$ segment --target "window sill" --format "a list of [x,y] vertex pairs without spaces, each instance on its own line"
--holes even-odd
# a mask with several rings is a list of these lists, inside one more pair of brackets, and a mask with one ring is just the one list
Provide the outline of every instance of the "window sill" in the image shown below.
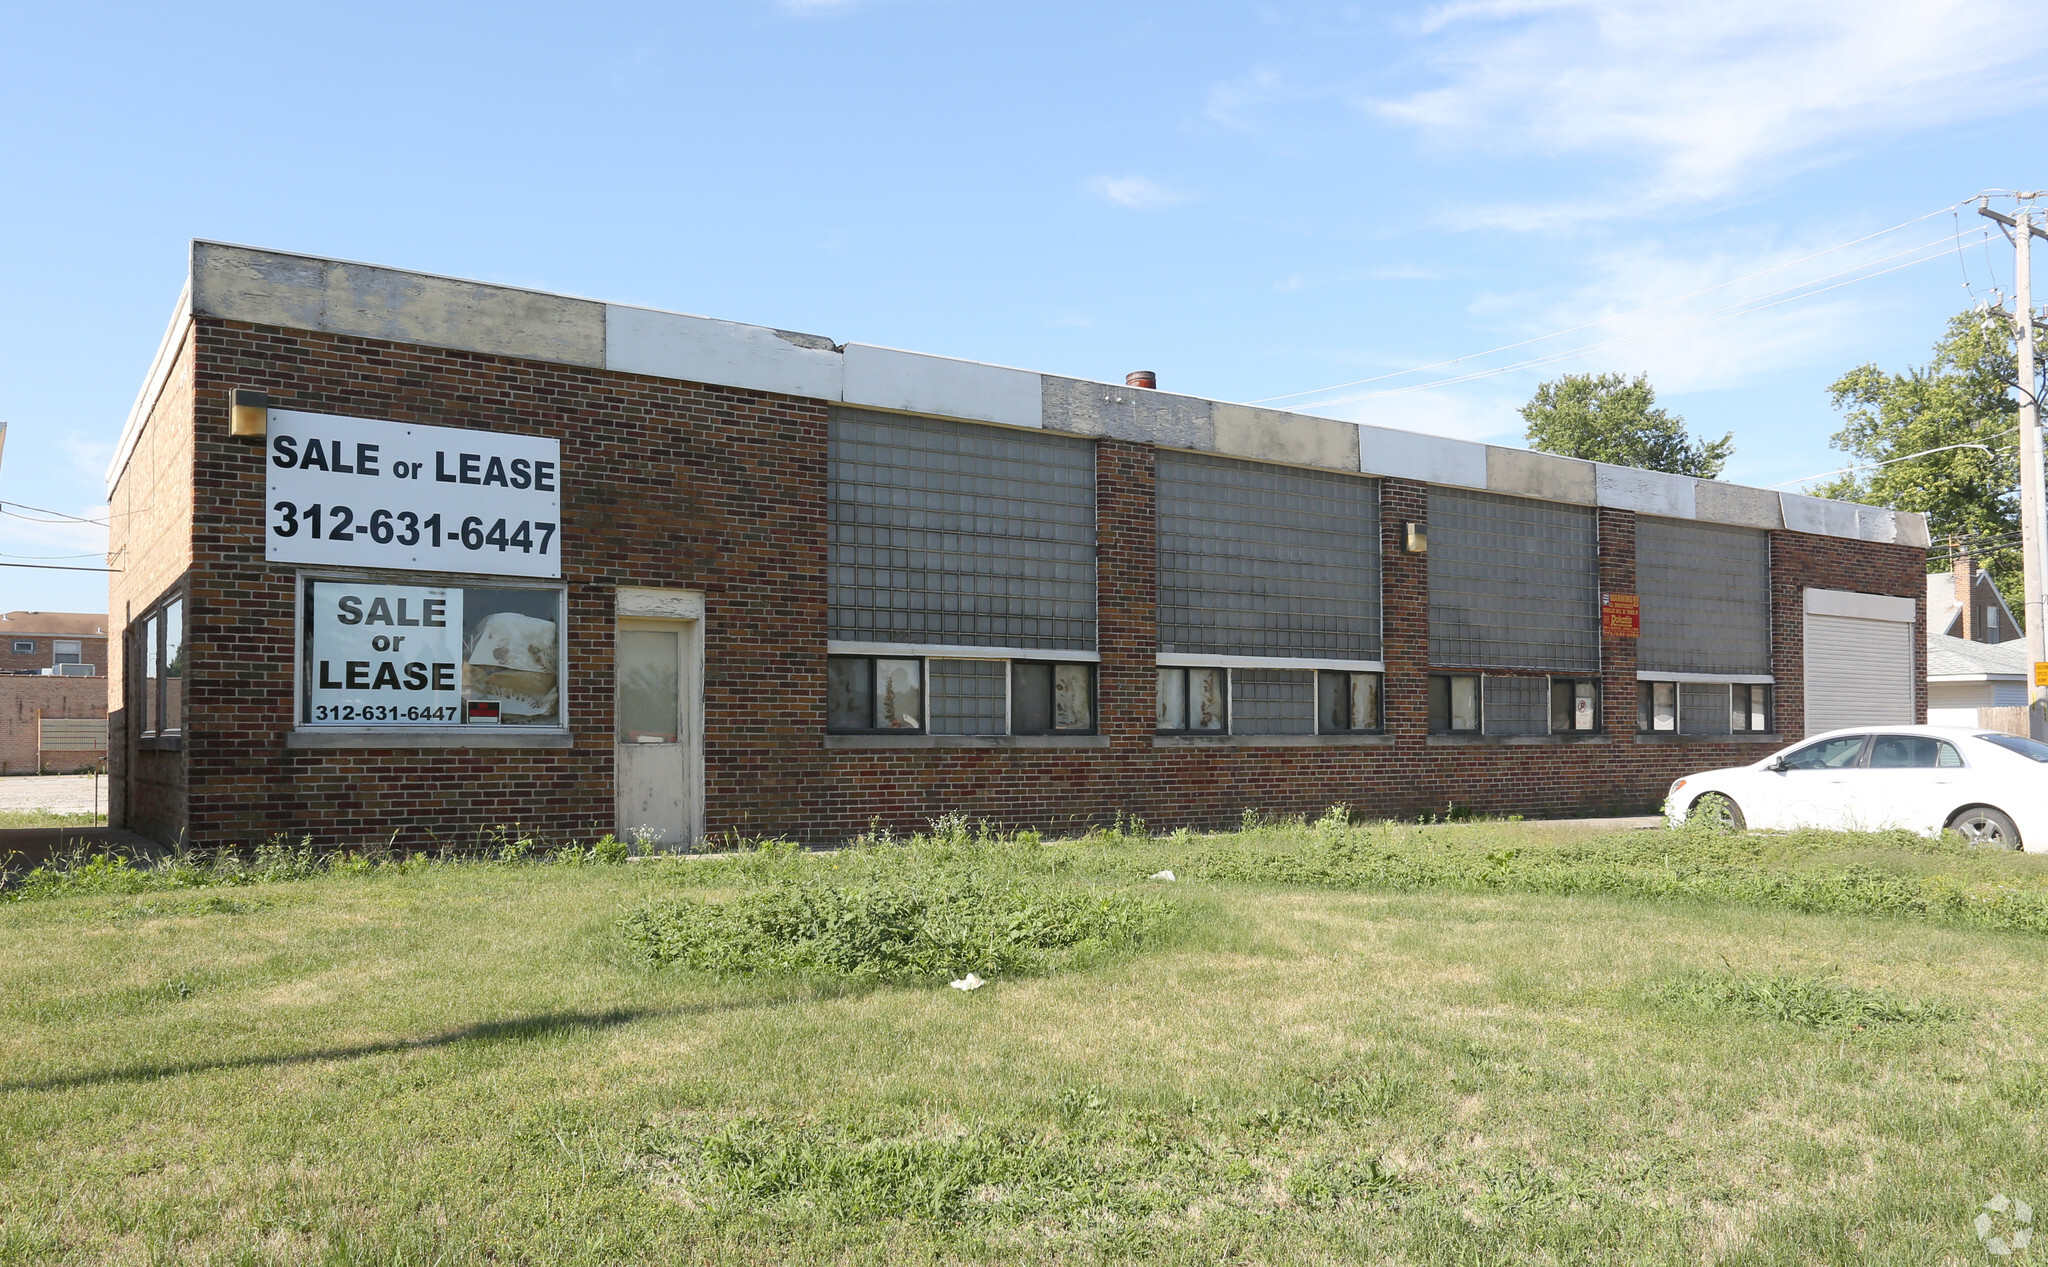
[[1563,746],[1612,743],[1611,735],[1603,733],[1584,734],[1508,735],[1462,734],[1430,734],[1427,741],[1429,747],[1465,746]]
[[183,734],[171,734],[141,737],[137,741],[138,749],[144,751],[179,751],[183,749]]
[[1722,734],[1681,734],[1665,732],[1637,732],[1634,737],[1635,742],[1645,744],[1685,745],[1690,744],[1780,744],[1786,742],[1783,735],[1776,733],[1747,732]]
[[956,736],[944,735],[826,734],[822,738],[822,747],[828,750],[873,750],[963,748],[996,749],[1106,749],[1111,746],[1108,736],[1093,735]]
[[1253,748],[1276,747],[1366,747],[1391,746],[1395,741],[1394,736],[1385,734],[1318,734],[1311,735],[1154,735],[1153,743],[1154,748]]
[[386,750],[437,749],[540,748],[566,749],[574,747],[574,735],[563,730],[478,726],[441,729],[338,727],[299,728],[286,733],[286,749],[382,749]]

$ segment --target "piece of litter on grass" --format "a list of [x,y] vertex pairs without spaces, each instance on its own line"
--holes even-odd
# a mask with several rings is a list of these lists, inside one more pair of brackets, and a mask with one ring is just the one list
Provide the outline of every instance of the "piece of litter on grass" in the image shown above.
[[1172,870],[1163,870],[1149,876],[1148,879],[1171,882],[1176,880],[1176,876]]
[[988,983],[974,973],[969,973],[966,977],[950,982],[951,987],[963,991],[973,991]]

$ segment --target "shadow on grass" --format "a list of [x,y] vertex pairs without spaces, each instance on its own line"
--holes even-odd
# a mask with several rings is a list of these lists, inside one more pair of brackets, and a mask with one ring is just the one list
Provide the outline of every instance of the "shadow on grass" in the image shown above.
[[598,1012],[561,1012],[472,1024],[422,1038],[401,1039],[286,1054],[263,1055],[229,1059],[143,1065],[30,1080],[0,1082],[0,1092],[65,1090],[124,1082],[141,1082],[200,1073],[250,1068],[283,1067],[439,1048],[467,1042],[498,1043],[583,1031],[600,1031],[642,1020],[683,1016],[754,1004],[737,1002],[664,1009],[627,1008]]

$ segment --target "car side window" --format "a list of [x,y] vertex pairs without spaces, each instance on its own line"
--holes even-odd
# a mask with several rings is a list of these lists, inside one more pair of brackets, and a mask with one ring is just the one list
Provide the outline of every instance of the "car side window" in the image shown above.
[[1959,768],[1963,765],[1960,755],[1952,745],[1928,736],[1879,735],[1872,741],[1869,768]]
[[1854,766],[1865,744],[1866,736],[1856,735],[1837,737],[1811,744],[1786,755],[1782,760],[1788,770],[1807,770],[1840,769]]

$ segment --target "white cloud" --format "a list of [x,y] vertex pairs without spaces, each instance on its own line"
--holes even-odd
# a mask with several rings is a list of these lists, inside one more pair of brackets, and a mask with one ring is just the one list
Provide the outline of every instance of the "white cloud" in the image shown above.
[[1724,196],[1775,170],[1809,163],[1873,138],[2004,113],[2042,95],[2047,79],[2030,64],[2048,45],[2048,26],[2016,0],[1743,0],[1698,5],[1656,0],[1481,0],[1438,7],[1419,24],[1425,55],[1447,82],[1398,100],[1368,103],[1378,112],[1451,143],[1555,155],[1621,155],[1649,169],[1627,200],[1589,199],[1549,211],[1570,220]]
[[1165,187],[1146,177],[1134,175],[1115,177],[1105,175],[1092,178],[1085,186],[1088,190],[1120,206],[1136,210],[1152,209],[1191,201],[1189,195]]

